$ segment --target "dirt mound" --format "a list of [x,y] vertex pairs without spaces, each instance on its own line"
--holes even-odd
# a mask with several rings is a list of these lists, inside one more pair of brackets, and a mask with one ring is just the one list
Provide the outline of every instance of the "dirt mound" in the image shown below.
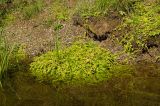
[[121,18],[117,15],[119,14],[114,13],[110,13],[108,16],[104,17],[92,17],[85,19],[81,18],[80,16],[76,15],[73,17],[73,25],[77,25],[76,26],[78,25],[82,27],[86,30],[87,34],[87,36],[94,39],[95,40],[97,40],[101,42],[102,41],[107,39],[108,37],[113,31],[120,23],[121,22]]

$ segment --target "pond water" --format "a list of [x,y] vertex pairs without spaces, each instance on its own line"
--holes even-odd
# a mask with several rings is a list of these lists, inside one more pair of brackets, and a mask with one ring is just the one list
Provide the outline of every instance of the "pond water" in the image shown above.
[[55,87],[48,85],[50,84],[39,83],[32,78],[26,71],[16,72],[10,75],[10,81],[7,82],[4,86],[3,90],[0,91],[0,106],[160,106],[160,64],[140,64],[135,66],[135,71],[133,75],[124,75],[123,77],[119,78],[115,78],[109,81],[107,81],[97,85],[93,85],[74,87],[65,87],[62,89],[56,89]]

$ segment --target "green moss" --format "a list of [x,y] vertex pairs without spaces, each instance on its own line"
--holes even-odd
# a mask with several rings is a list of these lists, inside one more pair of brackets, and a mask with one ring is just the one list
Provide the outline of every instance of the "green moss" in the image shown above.
[[70,47],[63,50],[59,50],[58,57],[56,51],[49,52],[39,57],[35,58],[33,63],[31,63],[30,68],[32,75],[36,76],[40,81],[48,81],[54,83],[61,83],[59,82],[72,84],[85,83],[93,83],[100,82],[110,77],[110,69],[115,63],[115,56],[108,51],[98,46],[91,42],[85,43],[79,42],[74,44]]

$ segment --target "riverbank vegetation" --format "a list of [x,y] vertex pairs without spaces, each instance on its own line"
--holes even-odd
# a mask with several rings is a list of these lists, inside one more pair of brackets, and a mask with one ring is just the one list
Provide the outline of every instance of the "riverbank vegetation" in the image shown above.
[[[0,29],[2,29],[0,36],[0,85],[3,86],[3,80],[11,74],[18,71],[26,70],[29,75],[42,83],[48,83],[53,86],[70,85],[74,86],[77,85],[94,85],[109,81],[116,79],[122,79],[127,76],[131,79],[138,76],[134,65],[143,63],[144,64],[160,64],[160,0],[0,0]],[[155,76],[159,76],[158,72]],[[139,76],[145,77],[140,74]]]
[[[8,73],[14,72],[15,71],[20,70],[21,66],[20,65],[22,61],[26,58],[26,55],[22,47],[19,46],[15,44],[11,45],[8,43],[4,34],[3,29],[1,29],[0,38],[0,86],[2,89],[3,85],[2,87],[3,81],[4,83],[8,76]],[[10,69],[10,72],[9,71]]]
[[34,76],[37,76],[39,80],[51,80],[52,83],[58,83],[62,82],[67,83],[73,83],[74,85],[80,83],[86,83],[84,82],[90,83],[94,83],[102,81],[111,77],[111,75],[114,71],[113,72],[112,67],[116,65],[115,60],[115,56],[113,55],[108,51],[104,49],[97,46],[92,42],[82,43],[84,42],[77,42],[79,43],[75,43],[70,47],[63,50],[59,50],[58,52],[54,51],[53,52],[49,52],[37,58],[35,58],[35,60],[31,65],[31,70]]
[[[53,2],[48,2],[52,4],[51,6],[46,3],[42,0],[38,1],[22,1],[16,0],[12,1],[6,0],[1,2],[1,27],[5,27],[5,26],[9,25],[9,22],[13,22],[17,18],[22,16],[21,20],[29,20],[36,17],[39,13],[44,11],[45,6],[50,6],[48,11],[53,14],[48,17],[49,20],[43,21],[47,23],[42,25],[47,25],[50,27],[55,27],[56,22],[60,23],[62,27],[61,29],[57,29],[59,30],[63,29],[63,22],[68,21],[73,19],[77,21],[78,25],[82,26],[87,32],[86,33],[90,38],[94,37],[94,41],[97,37],[98,40],[98,36],[89,24],[91,18],[108,17],[113,14],[116,16],[110,18],[116,18],[121,20],[121,21],[112,32],[106,32],[111,34],[105,36],[114,36],[114,32],[118,33],[118,42],[122,44],[123,49],[127,52],[133,53],[138,50],[143,52],[143,53],[147,52],[150,48],[154,47],[158,47],[159,43],[159,38],[160,30],[159,26],[160,24],[159,19],[160,21],[159,8],[159,1],[155,0],[151,2],[151,1],[134,0],[134,1],[128,0],[130,1],[122,0],[123,1],[117,0],[110,1],[108,0],[97,0],[89,1],[85,0],[79,1],[63,1],[57,0]],[[99,50],[94,47],[95,50],[87,52],[88,48],[83,49],[80,45],[75,51],[80,52],[81,49],[85,52],[90,56],[90,52],[95,52],[94,56],[102,56],[95,53]],[[55,55],[55,59],[62,56],[67,53],[63,53],[59,52],[62,54]],[[74,58],[77,58],[81,56],[83,58],[84,54],[80,54]],[[2,53],[8,54],[9,50],[6,50],[7,51]],[[78,53],[73,53],[69,59],[76,54]],[[85,59],[79,60],[85,62]],[[99,58],[93,59],[98,61]],[[32,73],[34,69],[32,66]],[[98,67],[101,64],[97,64]],[[107,59],[106,62],[105,64],[107,65]],[[94,63],[93,61],[93,66],[95,66]],[[19,15],[20,16],[16,16],[16,14]],[[63,69],[65,67],[60,67]],[[55,54],[54,52],[53,50],[53,54]],[[92,65],[90,68],[92,69]],[[54,67],[50,67],[51,69]],[[69,70],[68,68],[65,69]],[[76,17],[76,19],[73,18]],[[72,65],[77,66],[78,65]],[[51,70],[50,69],[49,74]],[[74,46],[73,47],[75,50]],[[68,53],[69,54],[70,50]],[[102,62],[97,62],[100,63]],[[88,64],[83,64],[86,65]],[[109,68],[105,69],[106,70]]]

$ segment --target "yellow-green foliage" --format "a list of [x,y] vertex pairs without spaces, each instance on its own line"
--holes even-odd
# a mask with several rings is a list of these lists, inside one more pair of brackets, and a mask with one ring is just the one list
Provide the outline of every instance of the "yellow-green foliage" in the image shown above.
[[67,2],[64,0],[56,0],[53,2],[52,11],[53,13],[55,18],[59,20],[65,20],[69,19],[69,17],[72,12],[71,8],[70,10],[68,6],[67,8]]
[[10,13],[9,13],[5,15],[3,20],[2,20],[0,24],[3,26],[9,25],[11,23],[15,20],[15,16]]
[[15,44],[14,49],[12,52],[10,59],[10,64],[8,68],[12,70],[13,71],[20,69],[21,65],[22,67],[22,63],[25,59],[26,60],[27,55],[26,54],[23,46],[21,45],[16,45]]
[[115,56],[111,53],[105,49],[101,48],[92,42],[83,43],[81,42],[77,42],[70,47],[63,50],[59,50],[58,57],[56,51],[49,52],[39,57],[36,57],[31,65],[30,69],[33,76],[36,76],[38,80],[43,81],[48,81],[54,84],[61,83],[73,84],[86,83],[94,83],[102,81],[108,78],[112,75],[110,68],[115,64]]
[[[135,4],[134,11],[134,12],[129,15],[130,16],[125,17],[124,23],[122,25],[120,29],[121,30],[126,33],[125,34],[125,35],[123,39],[122,40],[122,44],[123,42],[126,51],[131,52],[135,49],[139,49],[146,48],[146,43],[149,38],[159,36],[160,34],[160,5],[158,3],[154,2],[138,2]],[[136,48],[132,46],[134,45],[132,44],[137,45]]]

